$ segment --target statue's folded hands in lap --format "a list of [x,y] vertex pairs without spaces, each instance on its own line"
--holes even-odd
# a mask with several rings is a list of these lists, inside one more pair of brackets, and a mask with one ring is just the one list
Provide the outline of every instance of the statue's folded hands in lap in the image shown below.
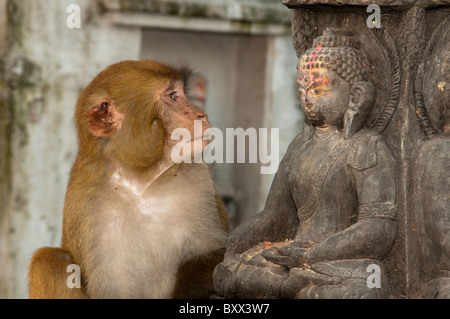
[[[364,122],[372,107],[374,99],[374,90],[368,75],[368,66],[364,53],[358,49],[358,42],[350,35],[327,29],[300,58],[298,64],[297,83],[301,98],[301,106],[308,121],[306,129],[292,141],[280,165],[270,190],[264,210],[239,226],[231,233],[224,262],[217,267],[214,274],[215,287],[217,295],[230,298],[387,298],[389,286],[382,262],[391,249],[397,235],[397,214],[395,202],[395,177],[394,162],[389,150],[381,135],[364,127]],[[380,288],[367,285],[368,267],[373,264],[380,266]]]

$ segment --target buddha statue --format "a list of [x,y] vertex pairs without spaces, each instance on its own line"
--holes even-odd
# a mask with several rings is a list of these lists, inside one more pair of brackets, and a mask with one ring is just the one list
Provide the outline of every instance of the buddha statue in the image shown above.
[[[355,37],[348,33],[328,28],[298,60],[297,84],[300,93],[301,107],[306,117],[305,130],[291,142],[275,176],[263,211],[241,224],[230,234],[224,261],[216,267],[214,274],[215,291],[218,296],[228,298],[383,298],[389,296],[389,285],[383,262],[395,242],[397,234],[397,215],[394,161],[382,135],[366,127],[366,118],[372,107],[375,93],[365,55]],[[377,275],[377,284],[371,281]],[[369,270],[377,268],[377,273]]]
[[416,158],[413,177],[414,192],[413,193],[416,241],[418,245],[419,259],[419,268],[421,275],[421,283],[416,297],[423,298],[450,298],[450,58],[448,53],[450,49],[450,37],[449,28],[450,18],[447,18],[434,32],[424,56],[424,62],[419,66],[418,77],[416,81],[416,114],[426,137],[419,150]]

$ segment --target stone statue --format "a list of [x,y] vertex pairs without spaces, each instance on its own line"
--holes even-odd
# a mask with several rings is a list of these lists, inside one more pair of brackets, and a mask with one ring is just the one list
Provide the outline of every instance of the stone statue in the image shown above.
[[421,298],[450,298],[450,56],[450,20],[448,16],[435,31],[424,53],[424,61],[419,68],[415,87],[416,91],[416,113],[426,138],[418,153],[414,175],[414,202],[416,226],[416,240],[420,257],[419,261],[422,283],[417,296]]
[[273,181],[264,210],[239,226],[231,233],[224,262],[215,269],[214,277],[216,293],[221,298],[383,298],[389,296],[389,285],[382,261],[390,251],[397,237],[397,212],[394,162],[389,149],[380,134],[366,127],[365,120],[372,107],[374,99],[374,91],[365,54],[359,47],[357,39],[353,35],[334,29],[327,29],[299,59],[297,81],[301,97],[301,106],[307,119],[304,131],[292,141]]

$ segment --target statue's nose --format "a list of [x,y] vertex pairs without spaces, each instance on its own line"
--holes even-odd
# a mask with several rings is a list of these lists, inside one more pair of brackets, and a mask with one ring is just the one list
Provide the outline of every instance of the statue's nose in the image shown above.
[[306,95],[305,97],[305,108],[308,109],[312,108],[313,106],[311,102],[310,101]]

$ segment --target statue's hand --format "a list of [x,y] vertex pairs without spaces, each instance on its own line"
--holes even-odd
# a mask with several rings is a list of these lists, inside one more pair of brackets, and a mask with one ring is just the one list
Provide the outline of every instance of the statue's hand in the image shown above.
[[261,253],[263,257],[267,260],[277,264],[285,266],[289,268],[304,267],[308,264],[306,256],[308,249],[302,248],[294,247],[290,245],[286,245],[281,247],[273,247],[265,250]]

